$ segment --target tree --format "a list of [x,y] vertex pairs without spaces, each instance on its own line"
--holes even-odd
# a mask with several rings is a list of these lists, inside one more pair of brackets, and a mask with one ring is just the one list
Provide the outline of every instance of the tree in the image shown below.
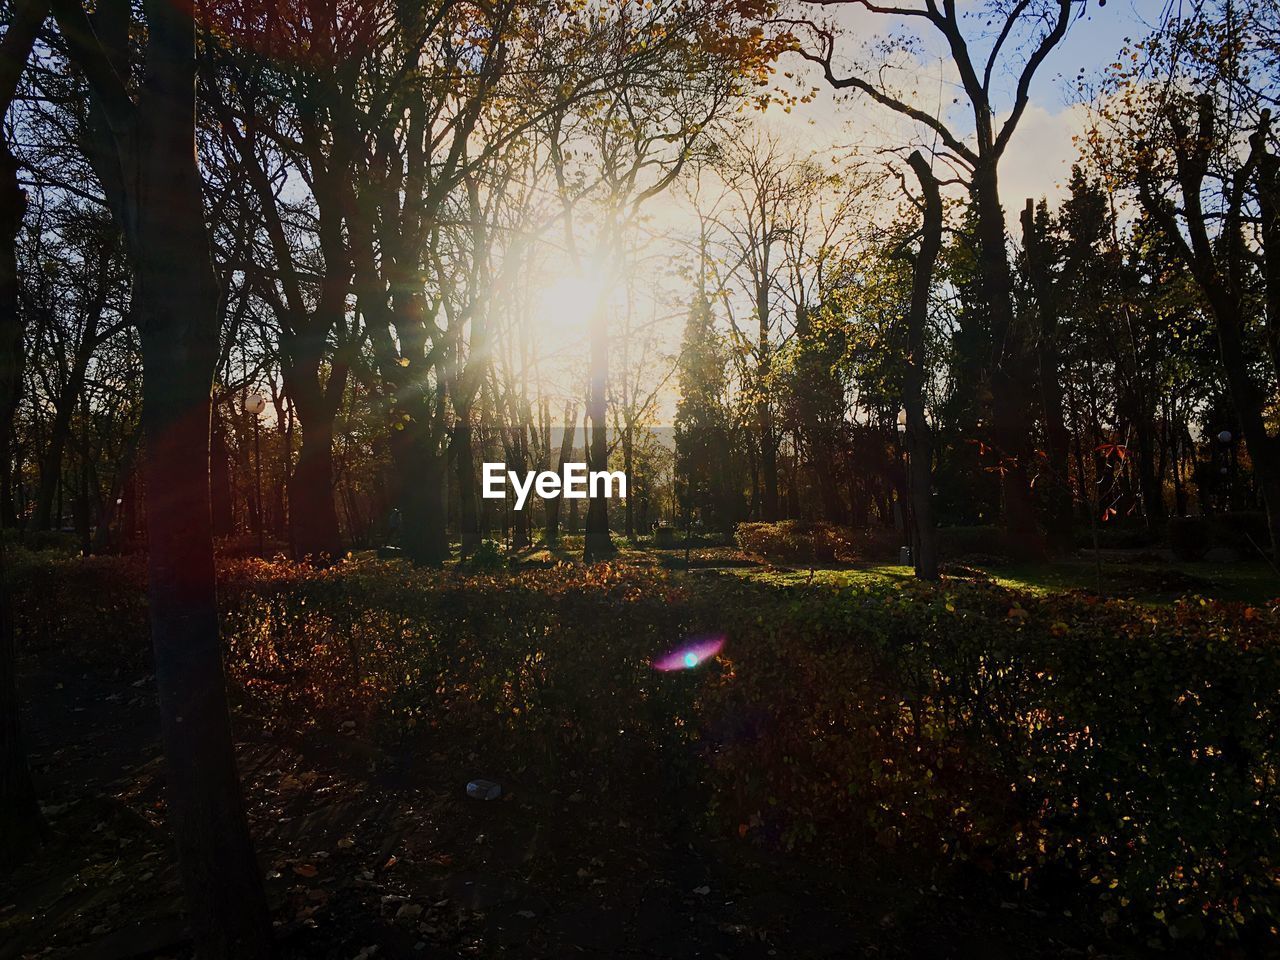
[[780,357],[782,427],[790,431],[796,455],[793,486],[800,482],[801,461],[824,518],[833,525],[847,523],[848,508],[839,490],[845,450],[844,426],[850,406],[843,362],[849,347],[849,310],[853,306],[843,287],[858,268],[853,265],[865,237],[869,211],[861,207],[874,196],[869,179],[854,169],[835,172],[816,155],[801,158],[794,167],[785,228],[780,235],[779,307],[790,312],[795,331]]
[[[227,177],[247,180],[249,197],[235,197],[263,227],[262,252],[236,265],[249,275],[254,293],[268,304],[277,324],[282,377],[301,426],[301,444],[295,468],[288,479],[290,540],[296,558],[333,559],[343,552],[334,494],[334,423],[359,342],[349,310],[353,269],[351,252],[344,232],[345,184],[352,176],[356,143],[338,133],[337,103],[353,101],[370,52],[380,43],[377,3],[357,10],[303,1],[268,9],[241,3],[218,4],[212,9],[216,31],[205,46],[211,67],[205,93],[216,122],[214,139],[229,168]],[[290,44],[305,45],[306,56],[288,56]]]
[[[118,261],[118,231],[99,209],[82,210],[70,203],[62,212],[61,239],[51,251],[38,249],[51,241],[48,236],[35,237],[36,254],[45,256],[38,280],[27,285],[28,312],[41,355],[39,377],[44,383],[43,393],[54,413],[40,466],[40,485],[30,526],[37,530],[48,530],[52,526],[54,502],[63,474],[64,453],[72,438],[73,419],[83,400],[91,364],[101,347],[130,325],[126,278]],[[108,322],[111,311],[117,315]]]
[[[577,408],[571,401],[566,403],[564,413],[559,456],[556,466],[560,467],[572,457],[578,412]],[[545,503],[545,519],[544,544],[548,550],[556,550],[559,545],[561,497],[548,498]]]
[[757,449],[761,483],[759,516],[766,521],[779,520],[778,453],[780,438],[776,422],[774,370],[776,350],[783,341],[774,308],[787,272],[785,239],[795,226],[796,209],[810,186],[803,162],[788,153],[775,136],[758,136],[752,139],[735,142],[719,151],[716,167],[735,200],[722,224],[729,238],[730,256],[752,309],[755,330],[749,335],[739,330],[732,311],[729,315],[739,342],[754,358],[755,376],[749,390],[754,411]]
[[[609,315],[614,288],[626,272],[626,237],[646,204],[675,184],[712,128],[745,99],[748,82],[757,78],[777,51],[751,23],[769,4],[727,1],[707,4],[676,4],[639,13],[624,7],[610,26],[610,56],[603,74],[612,78],[607,90],[583,99],[583,108],[571,117],[565,110],[554,111],[550,147],[567,222],[573,201],[589,191],[599,194],[600,224],[590,271],[604,278],[589,324],[589,371],[584,426],[589,466],[592,470],[608,469]],[[584,560],[606,559],[614,550],[609,531],[607,499],[593,495],[588,502]],[[592,147],[592,174],[586,191],[565,189],[584,178],[567,175],[566,147],[576,135]],[[585,266],[571,245],[580,273]]]
[[938,580],[938,541],[933,505],[932,461],[933,449],[930,427],[925,417],[924,386],[927,375],[925,352],[926,328],[933,271],[941,245],[943,222],[943,210],[939,186],[928,163],[919,151],[913,151],[908,162],[920,183],[923,194],[923,218],[920,244],[913,261],[911,298],[907,321],[908,356],[903,395],[909,454],[909,479],[911,511],[913,523],[913,562],[917,577],[928,580]]
[[0,458],[3,462],[3,484],[0,488],[0,867],[9,867],[23,860],[45,832],[29,770],[22,737],[16,671],[16,651],[7,539],[13,517],[11,459],[13,425],[21,389],[23,361],[16,242],[26,208],[26,193],[19,187],[17,162],[10,149],[3,120],[15,96],[18,84],[49,6],[41,0],[28,0],[13,5],[12,18],[0,46]]
[[93,158],[112,210],[123,233],[136,276],[135,310],[144,365],[143,410],[148,521],[148,592],[163,746],[167,765],[168,805],[197,953],[203,958],[258,958],[271,954],[271,930],[259,870],[253,853],[236,766],[223,671],[215,591],[209,481],[210,394],[217,351],[218,301],[195,149],[196,32],[191,6],[159,0],[144,1],[145,28],[138,84],[131,83],[130,6],[98,7],[91,16],[77,0],[54,0],[53,10],[72,63],[84,73],[92,94],[97,139]]
[[1270,105],[1276,94],[1277,51],[1273,43],[1280,13],[1275,4],[1241,5],[1225,0],[1195,5],[1185,16],[1171,17],[1128,58],[1121,57],[1103,92],[1092,143],[1115,146],[1116,160],[1105,162],[1135,184],[1138,201],[1166,238],[1196,284],[1213,323],[1221,363],[1237,423],[1248,450],[1268,514],[1272,550],[1280,551],[1280,435],[1268,427],[1265,401],[1280,380],[1280,166]]
[[[974,209],[978,259],[990,315],[988,373],[992,394],[989,437],[1001,460],[999,468],[1006,524],[1011,547],[1026,556],[1040,556],[1045,546],[1032,508],[1029,467],[1033,454],[1028,378],[1028,336],[1013,307],[1013,288],[999,188],[998,166],[1029,102],[1031,82],[1040,66],[1065,35],[1071,19],[1072,0],[1021,0],[1013,5],[989,4],[986,22],[999,25],[994,32],[984,30],[982,37],[994,37],[984,55],[975,40],[966,35],[956,0],[923,0],[923,6],[882,6],[867,0],[836,0],[835,5],[855,6],[904,24],[927,26],[947,49],[970,107],[974,132],[968,138],[955,130],[942,113],[913,104],[909,93],[892,88],[873,64],[856,65],[851,73],[838,75],[835,60],[836,34],[832,26],[792,20],[784,23],[817,41],[817,49],[797,45],[799,55],[821,67],[826,82],[836,90],[854,90],[921,125],[938,140],[948,160],[965,172]],[[1013,68],[1016,78],[1012,101],[1004,120],[999,122],[993,80]],[[1027,54],[1015,65],[1001,61],[1009,39],[1028,31]],[[913,53],[911,41],[900,36],[877,50],[886,55]],[[832,0],[801,0],[802,6],[832,7]]]
[[714,317],[706,289],[706,266],[700,263],[699,284],[688,313],[676,369],[679,394],[674,421],[676,487],[682,510],[686,516],[697,516],[710,528],[727,531],[737,519],[729,467],[731,452],[727,411],[724,406],[728,360],[723,342],[714,326]]
[[1038,384],[1037,396],[1044,426],[1044,450],[1047,477],[1042,481],[1045,503],[1045,526],[1050,546],[1060,554],[1069,552],[1073,545],[1073,500],[1069,466],[1069,433],[1065,422],[1063,396],[1059,373],[1061,362],[1059,323],[1059,281],[1053,272],[1054,253],[1049,228],[1047,210],[1043,204],[1038,209],[1029,199],[1021,215],[1023,238],[1023,268],[1029,282],[1031,297],[1029,325],[1033,335]]

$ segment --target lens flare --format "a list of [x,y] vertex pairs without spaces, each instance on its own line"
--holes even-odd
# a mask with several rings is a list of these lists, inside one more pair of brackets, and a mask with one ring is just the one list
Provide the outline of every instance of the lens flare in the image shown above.
[[717,655],[724,646],[725,638],[721,636],[704,636],[695,638],[688,643],[654,660],[652,665],[654,669],[663,672],[692,669]]

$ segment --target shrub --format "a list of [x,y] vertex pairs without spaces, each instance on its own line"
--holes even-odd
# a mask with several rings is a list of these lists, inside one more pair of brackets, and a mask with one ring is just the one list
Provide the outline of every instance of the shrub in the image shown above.
[[875,526],[876,527],[858,528],[847,531],[849,542],[850,559],[889,562],[897,563],[900,549],[903,544],[904,534],[891,527]]
[[[215,552],[218,557],[236,560],[250,559],[259,556],[259,542],[257,536],[251,533],[242,533],[232,536],[222,537],[215,539]],[[267,535],[263,541],[261,553],[267,558],[278,557],[287,557],[291,553],[288,542]]]
[[[1148,936],[1153,919],[1180,935],[1227,940],[1269,930],[1279,909],[1280,824],[1274,785],[1280,744],[1280,604],[1258,609],[1196,600],[1160,610],[1079,595],[1040,597],[982,582],[866,583],[844,589],[773,587],[729,577],[673,578],[657,569],[601,564],[471,576],[359,560],[323,570],[250,560],[219,565],[230,676],[266,723],[331,727],[362,719],[390,745],[460,743],[499,764],[538,765],[540,777],[577,783],[588,773],[605,789],[675,784],[711,828],[730,837],[838,858],[873,846],[890,850],[905,871],[964,863],[1028,887],[1072,877],[1096,921]],[[115,657],[127,631],[144,632],[140,563],[34,558],[20,571],[19,622],[24,640],[39,635],[52,650],[101,641]],[[688,672],[656,673],[650,662],[689,637],[724,636],[722,655]]]
[[484,539],[467,560],[467,566],[470,570],[478,572],[492,572],[506,567],[507,559],[503,545],[491,539]]
[[138,556],[81,558],[15,548],[9,554],[11,583],[14,594],[16,640],[20,654],[38,654],[47,661],[66,665],[85,663],[112,673],[136,673],[149,667],[151,654],[147,618],[145,559]]
[[1170,548],[1177,559],[1188,562],[1202,559],[1211,547],[1211,529],[1209,523],[1202,517],[1174,517],[1168,521],[1168,538]]
[[830,563],[839,559],[846,560],[854,558],[853,545],[849,531],[824,522],[787,520],[769,523],[763,522],[739,523],[735,531],[735,541],[740,549],[770,561],[805,563]]
[[1075,530],[1075,545],[1080,548],[1092,549],[1094,545],[1094,536],[1096,532],[1099,548],[1115,550],[1132,550],[1152,547],[1160,544],[1164,536],[1164,531],[1158,529],[1151,529],[1141,522],[1119,523],[1112,521],[1098,525],[1096,531],[1086,524],[1078,524]]
[[21,532],[17,537],[22,548],[35,552],[49,552],[69,556],[78,555],[81,551],[81,542],[77,533],[55,530],[34,530]]

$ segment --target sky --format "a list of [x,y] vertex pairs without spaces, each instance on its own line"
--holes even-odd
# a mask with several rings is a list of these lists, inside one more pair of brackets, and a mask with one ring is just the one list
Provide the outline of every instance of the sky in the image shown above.
[[[1035,77],[1029,102],[1000,166],[1001,192],[1012,235],[1017,236],[1019,213],[1026,199],[1048,198],[1051,207],[1061,200],[1077,153],[1072,138],[1083,130],[1085,109],[1078,101],[1077,74],[1096,78],[1128,41],[1148,34],[1174,0],[1111,0],[1103,7],[1090,0],[1082,15],[1076,16],[1064,41],[1050,54]],[[932,134],[858,93],[837,94],[826,87],[816,69],[794,56],[779,63],[779,72],[792,71],[820,88],[815,101],[786,112],[774,107],[751,121],[790,143],[798,154],[846,155],[848,145],[856,145],[861,154],[877,163],[877,145],[931,144]],[[561,358],[563,373],[554,377],[570,395],[584,365],[574,346],[584,344],[586,323],[581,282],[553,280],[542,309],[548,318],[540,337],[547,352]],[[949,58],[930,38],[922,48],[919,59],[902,62],[900,76],[920,91],[920,103],[933,109],[948,96],[961,98],[947,122],[961,135],[968,129],[967,103],[956,86]],[[650,229],[659,234],[690,235],[693,226],[690,214],[675,192],[652,201],[647,210]],[[856,56],[859,48],[889,18],[860,11],[852,3],[841,9],[840,23],[850,34],[837,48],[841,55]],[[1025,55],[1010,42],[1006,45],[1013,67],[1005,77],[997,73],[997,109],[1007,111],[1017,70]],[[683,317],[678,303],[665,308],[671,317],[662,333],[666,353],[673,356],[679,346]],[[676,399],[674,377],[661,395],[657,422],[670,424]],[[961,0],[961,9],[977,10],[977,2]],[[921,5],[924,0],[896,0],[903,4]]]
[[[1033,79],[1030,101],[1001,165],[1002,194],[1013,224],[1026,197],[1060,198],[1077,153],[1072,138],[1083,130],[1084,110],[1078,102],[1076,75],[1082,69],[1086,77],[1097,76],[1129,40],[1144,36],[1158,23],[1167,7],[1181,0],[1112,0],[1103,7],[1090,0],[1083,14],[1075,16],[1066,37],[1050,54]],[[816,68],[794,58],[782,68],[806,73],[820,88],[817,102],[799,106],[788,115],[772,110],[763,122],[784,132],[809,148],[821,150],[833,142],[900,143],[913,138],[927,145],[932,139],[922,129],[858,93],[838,94],[824,86]],[[935,43],[929,52],[937,59],[925,59],[914,66],[930,79],[920,87],[930,92],[920,103],[936,106],[938,94],[962,97],[957,111],[966,108],[949,61]],[[888,17],[858,12],[851,2],[841,20],[852,36],[838,46],[838,52],[855,52],[859,40],[888,21]],[[1014,76],[995,74],[1005,107],[1013,90]],[[951,120],[957,130],[966,124],[958,115]],[[923,6],[922,0],[900,0],[904,5]],[[1023,50],[1017,50],[1015,65],[1020,64]]]

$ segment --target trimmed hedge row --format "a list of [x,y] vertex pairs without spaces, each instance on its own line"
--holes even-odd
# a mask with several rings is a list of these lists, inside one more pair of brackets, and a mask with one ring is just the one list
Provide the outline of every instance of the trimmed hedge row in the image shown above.
[[739,549],[769,561],[805,564],[878,560],[896,560],[902,535],[891,528],[847,528],[820,521],[785,520],[774,522],[739,523],[735,529],[734,540]]

